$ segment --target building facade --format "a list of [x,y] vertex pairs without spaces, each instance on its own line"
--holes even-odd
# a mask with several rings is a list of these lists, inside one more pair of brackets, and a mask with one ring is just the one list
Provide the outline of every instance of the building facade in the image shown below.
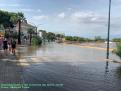
[[[33,29],[36,33],[37,31],[37,27],[27,23],[28,22],[21,22],[21,33],[25,36],[27,37],[28,35],[28,31],[27,33],[28,29],[32,28],[30,29]],[[19,24],[17,23],[15,29],[17,33],[19,30]]]

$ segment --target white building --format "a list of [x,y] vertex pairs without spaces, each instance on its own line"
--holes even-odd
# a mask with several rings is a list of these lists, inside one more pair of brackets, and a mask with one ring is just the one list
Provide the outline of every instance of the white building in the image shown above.
[[39,31],[38,33],[39,37],[42,37],[42,32]]
[[[37,27],[33,26],[34,25],[29,24],[26,22],[22,22],[21,25],[21,33],[25,34],[24,35],[24,36],[28,36],[28,32],[27,34],[28,29],[30,29],[30,28],[34,30],[36,33],[37,31]],[[15,28],[15,29],[18,33],[19,29],[19,25],[18,22]]]

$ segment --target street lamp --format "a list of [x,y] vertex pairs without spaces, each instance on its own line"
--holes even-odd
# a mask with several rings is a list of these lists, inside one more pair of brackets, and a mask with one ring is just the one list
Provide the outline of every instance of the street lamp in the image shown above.
[[38,33],[37,28],[41,25],[43,24],[39,24],[37,25],[36,26],[36,35]]
[[31,24],[35,26],[36,30],[36,36],[38,31],[37,30],[38,26],[42,25],[43,24],[39,24],[37,25],[33,23],[29,22]]
[[109,46],[110,38],[110,19],[111,7],[111,0],[109,0],[109,6],[108,19],[108,28],[107,41],[107,54],[106,59],[109,59],[109,52],[110,44]]

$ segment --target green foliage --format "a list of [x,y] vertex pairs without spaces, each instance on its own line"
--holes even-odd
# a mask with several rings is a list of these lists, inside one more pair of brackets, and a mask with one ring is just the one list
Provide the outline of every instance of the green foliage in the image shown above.
[[18,20],[20,19],[21,20],[25,20],[24,14],[22,12],[18,12],[17,15],[17,19],[18,17],[17,21]]
[[104,42],[106,40],[102,38],[99,36],[95,36],[95,37],[94,41],[97,42]]
[[75,37],[71,36],[65,36],[65,40],[71,41],[82,42],[89,42],[93,40],[86,38],[85,38],[74,36]]
[[0,24],[2,24],[6,30],[8,28],[13,28],[14,26],[18,21],[20,19],[24,18],[24,17],[23,13],[18,12],[20,13],[9,12],[0,10]]
[[31,28],[30,27],[27,31],[28,34],[34,34],[35,31]]
[[18,37],[18,33],[16,32],[11,32],[13,33],[7,32],[5,32],[5,37],[7,38],[12,37],[10,38],[17,39]]
[[13,32],[11,37],[14,39],[17,39],[18,37],[18,33],[17,32]]
[[71,36],[65,36],[65,40],[72,41],[73,39],[73,37]]
[[45,40],[51,41],[55,41],[57,39],[64,38],[64,35],[62,34],[56,34],[52,32],[47,32],[44,30],[40,30],[38,31],[42,33],[42,38],[45,42]]
[[41,45],[42,43],[42,39],[38,36],[34,36],[32,39],[32,45]]
[[55,34],[51,32],[48,32],[46,38],[47,36],[47,40],[50,41],[54,41],[56,38]]
[[0,30],[4,30],[4,28],[2,24],[0,24]]
[[27,31],[28,35],[29,33],[30,45],[31,45],[32,34],[34,34],[34,30],[31,28],[30,27]]
[[7,32],[6,31],[4,37],[7,38],[11,37],[9,36],[11,35]]
[[[7,29],[11,30],[9,29],[14,28],[18,21],[20,21],[25,20],[24,15],[23,13],[19,12],[17,13],[4,11],[0,10],[0,25],[1,25],[5,28],[3,29]],[[5,31],[5,37],[9,37],[14,36],[12,37],[16,38],[16,34],[12,35],[11,34],[9,31]],[[19,37],[18,36],[19,40],[20,40],[20,37]],[[20,33],[19,35],[20,36]]]
[[113,42],[121,42],[121,38],[115,38],[114,37]]
[[64,35],[62,34],[56,34],[56,37],[59,38],[64,38]]
[[94,42],[94,40],[87,38],[85,38],[85,41],[88,42]]
[[116,50],[115,49],[115,54],[120,57],[121,60],[121,42],[119,43],[117,43]]

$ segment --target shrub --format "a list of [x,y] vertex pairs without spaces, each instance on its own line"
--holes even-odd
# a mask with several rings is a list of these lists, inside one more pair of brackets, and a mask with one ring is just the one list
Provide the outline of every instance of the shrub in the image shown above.
[[114,41],[112,42],[121,42],[121,38],[116,38],[112,40]]
[[66,35],[65,40],[72,41],[72,36],[67,36]]
[[116,50],[114,52],[116,55],[120,57],[121,60],[121,42],[119,43],[117,43]]
[[37,36],[34,36],[32,39],[32,45],[41,45],[42,44],[42,40],[41,37]]
[[17,39],[18,37],[18,33],[16,32],[12,32],[14,33],[10,36],[14,39]]
[[99,36],[95,36],[95,37],[94,41],[97,42],[104,42],[106,40],[102,38]]

